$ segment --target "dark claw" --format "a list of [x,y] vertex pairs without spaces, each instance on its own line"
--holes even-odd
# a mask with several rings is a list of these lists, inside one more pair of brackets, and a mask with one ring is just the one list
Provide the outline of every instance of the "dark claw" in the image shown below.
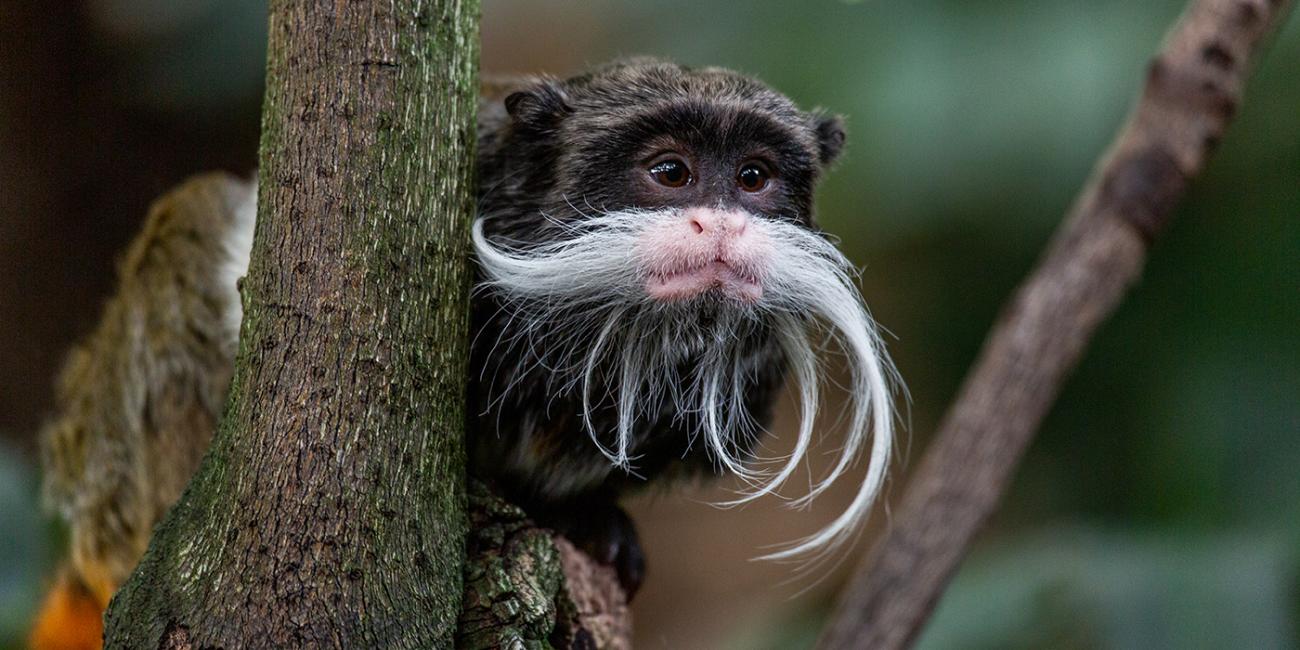
[[617,573],[620,583],[628,597],[629,602],[642,585],[645,577],[645,557],[633,521],[622,509],[615,505],[613,509],[614,515],[611,521],[616,522],[607,529],[609,536],[605,544],[610,557],[606,563],[614,567]]
[[597,501],[584,501],[560,507],[548,508],[544,513],[534,513],[540,524],[554,529],[600,563],[615,568],[620,584],[630,601],[645,580],[645,558],[634,524],[628,515],[614,502],[602,499]]

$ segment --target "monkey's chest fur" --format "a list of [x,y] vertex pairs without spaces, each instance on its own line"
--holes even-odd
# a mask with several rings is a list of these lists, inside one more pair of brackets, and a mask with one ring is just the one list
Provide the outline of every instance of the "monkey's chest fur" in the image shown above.
[[[468,407],[471,471],[521,504],[549,505],[596,496],[613,497],[661,479],[723,474],[697,436],[700,414],[678,411],[673,400],[659,400],[653,406],[643,405],[632,422],[631,468],[618,467],[597,446],[611,447],[620,421],[614,390],[604,383],[593,391],[589,422],[584,422],[581,384],[556,375],[563,372],[547,361],[546,341],[519,341],[509,329],[520,327],[491,295],[475,298],[472,314],[472,341]],[[759,333],[744,346],[742,363],[754,369],[743,382],[740,419],[754,424],[753,433],[761,432],[771,421],[772,404],[783,383],[786,365],[773,337]],[[731,441],[740,457],[748,455],[757,439],[746,434]],[[690,376],[694,361],[688,353],[674,375]]]

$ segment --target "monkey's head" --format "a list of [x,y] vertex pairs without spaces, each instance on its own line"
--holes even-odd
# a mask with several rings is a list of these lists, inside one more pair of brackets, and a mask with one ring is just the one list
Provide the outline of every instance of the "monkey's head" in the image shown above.
[[506,235],[522,244],[551,241],[554,229],[594,214],[626,210],[674,210],[699,228],[728,221],[723,214],[770,215],[811,228],[813,189],[822,171],[838,157],[846,138],[840,118],[829,114],[801,111],[790,99],[754,79],[720,68],[692,69],[646,58],[615,63],[567,80],[542,79],[507,96],[501,106],[508,114],[508,128],[488,136],[481,177],[486,181],[479,209],[492,219],[484,225],[490,234]]
[[[702,442],[720,467],[749,481],[754,488],[741,502],[773,491],[794,473],[809,447],[822,379],[812,336],[821,333],[840,343],[853,374],[853,407],[840,460],[796,505],[813,498],[845,471],[870,439],[872,448],[868,476],[853,507],[828,528],[777,556],[830,547],[846,538],[868,508],[882,481],[891,437],[890,370],[856,288],[854,268],[813,225],[813,192],[817,179],[840,152],[846,138],[839,118],[801,110],[788,98],[753,79],[719,68],[694,69],[640,58],[613,64],[568,80],[543,79],[506,97],[498,109],[504,127],[480,136],[480,218],[475,225],[475,245],[485,283],[520,329],[508,336],[528,343],[517,347],[554,372],[557,390],[580,394],[585,423],[602,400],[618,410],[617,432],[588,430],[596,444],[619,466],[634,468],[636,420],[672,407],[692,421],[691,437]],[[746,384],[757,373],[755,349],[774,346],[799,389],[804,412],[794,452],[774,468],[747,454],[738,443],[755,433],[743,406]]]

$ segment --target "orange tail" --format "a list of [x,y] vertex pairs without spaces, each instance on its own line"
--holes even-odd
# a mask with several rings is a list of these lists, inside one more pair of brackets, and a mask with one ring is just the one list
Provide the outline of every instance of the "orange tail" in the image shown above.
[[102,646],[104,604],[68,570],[64,569],[42,605],[29,638],[30,650],[100,650]]

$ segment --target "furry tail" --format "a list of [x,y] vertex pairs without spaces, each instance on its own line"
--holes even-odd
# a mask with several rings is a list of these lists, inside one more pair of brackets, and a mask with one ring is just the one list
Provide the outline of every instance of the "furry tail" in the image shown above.
[[102,646],[102,617],[107,605],[106,600],[96,595],[74,575],[72,571],[66,568],[61,571],[55,583],[43,602],[28,639],[30,650],[99,650]]

